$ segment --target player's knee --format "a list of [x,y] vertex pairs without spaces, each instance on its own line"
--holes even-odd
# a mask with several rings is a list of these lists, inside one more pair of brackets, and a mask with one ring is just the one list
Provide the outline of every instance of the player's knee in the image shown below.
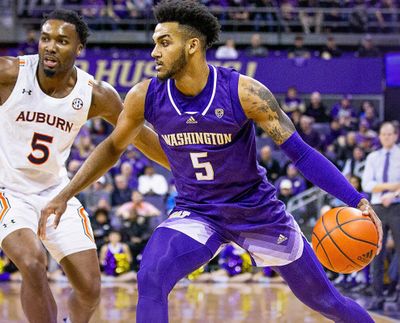
[[335,321],[339,320],[342,316],[342,312],[346,312],[347,310],[347,305],[346,298],[342,296],[337,297],[336,295],[328,294],[328,293],[323,297],[321,297],[319,301],[321,304],[321,313],[326,315],[329,318]]
[[148,267],[142,267],[139,271],[137,277],[138,286],[138,290],[139,296],[148,296],[152,298],[161,300],[167,297],[169,292],[173,288],[169,288],[167,283],[164,277],[168,276],[168,271],[154,270]]
[[92,305],[96,305],[99,303],[100,299],[100,292],[101,288],[100,277],[94,276],[87,276],[83,279],[81,280],[77,286],[75,291],[79,295],[81,300],[87,304]]
[[25,281],[30,281],[34,283],[42,281],[47,279],[46,261],[40,257],[37,258],[33,257],[27,257],[18,261],[17,266],[21,273]]

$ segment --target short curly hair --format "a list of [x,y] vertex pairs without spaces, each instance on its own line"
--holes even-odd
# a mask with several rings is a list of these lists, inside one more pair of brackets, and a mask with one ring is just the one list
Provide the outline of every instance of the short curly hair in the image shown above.
[[205,44],[205,48],[209,48],[218,40],[221,27],[216,17],[209,11],[207,7],[194,0],[163,0],[155,6],[153,10],[154,11],[154,15],[158,23],[171,22],[177,22],[187,28],[188,35],[203,38]]
[[75,26],[77,32],[80,40],[83,46],[85,46],[87,42],[87,38],[89,37],[89,30],[88,26],[79,14],[71,10],[60,9],[52,11],[48,14],[44,15],[44,17],[41,23],[41,27],[49,20],[59,20],[64,21],[71,24]]

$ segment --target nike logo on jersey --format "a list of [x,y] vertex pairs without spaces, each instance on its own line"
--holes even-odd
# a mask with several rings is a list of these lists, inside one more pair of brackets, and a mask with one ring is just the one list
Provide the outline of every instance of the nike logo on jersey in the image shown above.
[[21,111],[15,121],[18,122],[27,122],[44,123],[57,128],[65,132],[66,132],[70,133],[72,129],[74,124],[59,117],[40,112],[25,111]]
[[190,116],[186,122],[186,124],[197,124],[197,122],[193,116]]

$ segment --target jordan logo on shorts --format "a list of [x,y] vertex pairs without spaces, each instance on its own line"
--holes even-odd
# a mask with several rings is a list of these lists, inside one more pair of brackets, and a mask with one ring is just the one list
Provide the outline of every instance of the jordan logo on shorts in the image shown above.
[[277,244],[281,244],[282,243],[288,239],[287,237],[281,234],[280,234],[277,240]]

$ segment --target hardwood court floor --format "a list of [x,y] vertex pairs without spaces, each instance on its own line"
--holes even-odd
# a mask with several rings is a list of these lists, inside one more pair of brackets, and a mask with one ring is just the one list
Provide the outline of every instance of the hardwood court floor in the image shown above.
[[[298,301],[284,284],[279,283],[240,284],[197,284],[181,285],[175,288],[170,297],[170,323],[245,323],[249,322],[254,323],[298,323],[302,322],[313,323],[328,322],[317,313],[307,308]],[[114,284],[103,284],[102,291],[101,303],[90,323],[135,323],[135,311],[137,296],[137,290],[134,283]],[[20,284],[16,283],[0,283],[0,323],[11,322],[15,323],[25,322],[19,299]],[[59,322],[63,321],[61,316],[66,313],[65,305],[70,289],[67,283],[53,283],[51,287],[59,308]],[[375,315],[373,316],[377,323],[397,322],[391,319]]]

